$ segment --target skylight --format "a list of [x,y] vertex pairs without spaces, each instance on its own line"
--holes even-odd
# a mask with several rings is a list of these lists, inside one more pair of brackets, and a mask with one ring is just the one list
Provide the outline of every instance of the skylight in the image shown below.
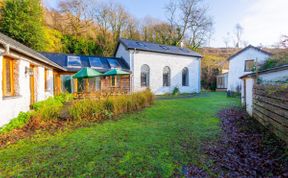
[[159,45],[162,49],[167,50],[169,50],[169,47],[163,45]]
[[68,56],[67,63],[67,65],[68,67],[81,68],[81,61],[79,56]]
[[145,47],[146,45],[144,43],[140,42],[136,42],[136,44],[139,46]]
[[115,59],[113,59],[109,58],[108,61],[112,69],[113,68],[121,68],[121,66],[119,62]]
[[94,68],[103,68],[103,64],[100,58],[94,57],[89,57],[90,66]]

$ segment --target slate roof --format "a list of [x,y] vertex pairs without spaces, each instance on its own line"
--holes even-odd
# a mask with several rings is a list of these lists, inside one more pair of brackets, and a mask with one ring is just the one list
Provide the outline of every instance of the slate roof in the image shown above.
[[[113,68],[111,62],[111,60],[116,60],[119,64],[121,66],[117,67],[125,71],[130,71],[129,65],[126,62],[123,58],[108,57],[92,56],[76,55],[70,54],[56,53],[52,53],[42,52],[42,54],[52,61],[68,70],[66,71],[73,72],[77,72],[82,69],[81,68],[88,67],[97,69],[97,71],[102,72],[107,72],[107,71],[112,69]],[[71,67],[68,66],[68,56],[73,56],[80,57],[81,65],[81,67],[79,68]],[[101,61],[102,65],[100,66],[91,66],[90,61],[89,63],[89,58],[97,58]]]
[[[162,45],[160,44],[142,41],[125,39],[121,38],[120,38],[116,49],[117,50],[120,44],[120,43],[124,45],[127,50],[132,50],[136,49],[136,50],[152,52],[160,53],[177,55],[193,57],[202,58],[202,56],[194,51],[191,50],[187,48],[183,48],[175,46]],[[115,52],[116,55],[116,51]]]
[[241,53],[251,48],[252,48],[269,56],[270,56],[273,54],[269,52],[253,46],[251,45],[250,45],[246,47],[234,54],[228,58],[228,62],[230,60]]
[[19,52],[20,53],[24,54],[32,58],[44,63],[49,64],[49,65],[62,70],[66,70],[65,69],[58,65],[41,54],[30,48],[13,39],[2,33],[0,33],[0,43],[5,44],[5,45],[8,44],[10,48],[14,50]]
[[[258,74],[269,73],[271,73],[279,71],[288,70],[288,64],[284,64],[286,65],[283,65],[275,67],[261,71],[258,72]],[[256,76],[256,72],[252,72],[254,73],[246,74],[240,77],[240,79],[242,79],[248,77],[254,77]]]

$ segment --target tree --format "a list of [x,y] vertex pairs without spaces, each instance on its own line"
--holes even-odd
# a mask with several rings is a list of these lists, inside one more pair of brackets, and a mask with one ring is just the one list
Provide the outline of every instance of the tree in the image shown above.
[[2,19],[1,17],[0,28],[1,32],[30,47],[36,50],[43,50],[45,47],[45,36],[43,26],[43,13],[41,4],[40,0],[6,0],[3,8],[1,13]]
[[226,34],[227,35],[223,37],[223,41],[225,45],[226,48],[228,48],[230,44],[231,40],[231,37],[229,32]]
[[213,27],[213,23],[212,18],[207,15],[207,9],[200,4],[204,1],[202,0],[171,0],[169,4],[166,6],[166,10],[169,23],[171,27],[171,34],[175,35],[174,39],[176,44],[178,45],[184,40],[190,48],[198,48],[206,43],[210,39]]
[[280,46],[284,48],[288,48],[288,35],[282,35],[280,42]]
[[235,47],[239,48],[240,46],[241,48],[242,38],[242,37],[244,29],[240,24],[236,24],[235,29],[235,33],[234,31],[236,39],[235,43]]
[[60,22],[66,21],[67,25],[66,26],[66,31],[68,28],[68,34],[76,36],[80,36],[86,33],[89,28],[93,25],[92,16],[92,12],[90,3],[94,4],[90,1],[82,0],[61,0],[59,4],[60,9],[59,11],[62,15],[57,17],[59,17],[63,19],[58,19],[56,20],[61,20]]
[[45,46],[44,51],[49,52],[63,52],[63,46],[62,41],[61,41],[63,37],[62,33],[56,30],[46,27],[45,26],[44,31],[46,41],[46,45]]

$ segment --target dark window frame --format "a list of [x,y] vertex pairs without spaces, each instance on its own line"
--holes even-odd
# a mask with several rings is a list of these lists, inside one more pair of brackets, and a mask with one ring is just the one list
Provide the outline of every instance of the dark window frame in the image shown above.
[[167,66],[163,68],[163,87],[170,87],[171,85],[171,71],[170,67]]
[[140,82],[141,87],[145,87],[149,88],[150,86],[150,68],[147,64],[143,64],[141,67]]
[[[244,65],[244,72],[252,72],[253,71],[253,67],[255,64],[255,60],[253,59],[248,59],[250,60],[245,60]],[[253,65],[251,69],[247,69],[247,62],[253,62]]]
[[[182,70],[182,86],[187,87],[189,86],[189,69],[186,67],[185,66]],[[185,77],[185,81],[184,79]]]

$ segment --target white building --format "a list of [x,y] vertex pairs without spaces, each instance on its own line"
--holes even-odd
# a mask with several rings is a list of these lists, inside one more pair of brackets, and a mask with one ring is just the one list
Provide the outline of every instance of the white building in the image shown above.
[[[69,83],[70,80],[64,80],[64,84],[61,81],[64,77],[71,76],[84,67],[88,67],[96,69],[101,72],[105,72],[114,68],[118,68],[131,73],[130,82],[128,81],[128,85],[132,92],[140,91],[149,88],[156,94],[160,94],[171,93],[177,86],[182,93],[187,93],[200,92],[201,88],[200,83],[200,71],[201,55],[191,50],[174,46],[161,45],[153,43],[120,39],[115,52],[115,57],[82,56],[65,54],[45,53],[41,54],[0,33],[0,72],[0,76],[1,80],[0,85],[0,126],[4,125],[17,116],[21,111],[25,112],[29,110],[32,104],[38,101],[44,100],[53,95],[66,91],[65,84]],[[98,88],[102,88],[102,84],[107,78],[103,76]],[[67,87],[73,88],[74,85],[71,78],[71,85]],[[118,83],[110,81],[110,85]]]
[[253,70],[257,63],[257,66],[263,64],[271,55],[270,53],[263,50],[259,48],[257,48],[251,45],[249,45],[249,46],[241,50],[235,54],[231,56],[228,60],[229,60],[229,64],[228,81],[227,91],[232,91],[241,93],[240,92],[242,87],[240,77],[246,74],[250,74]]
[[53,96],[54,91],[53,90],[53,70],[66,70],[61,67],[35,51],[23,45],[16,41],[1,33],[0,34],[0,81],[0,126],[5,124],[15,117],[22,111],[27,111],[30,109],[30,105],[35,102],[43,100],[50,96]]
[[[276,83],[280,81],[285,82],[283,81],[288,82],[288,65],[284,65],[282,66],[273,68],[259,72],[258,71],[258,75],[255,74],[257,73],[252,73],[241,76],[242,82],[243,87],[241,91],[241,99],[242,105],[246,107],[246,111],[248,112],[251,117],[253,113],[253,88],[255,84],[257,81],[255,80],[259,80],[262,83]],[[255,78],[258,77],[258,79],[257,79]]]
[[200,92],[201,88],[200,82],[201,62],[201,55],[189,49],[152,43],[147,42],[123,39],[120,39],[115,52],[115,57],[122,58],[129,64],[132,73],[131,82],[131,87],[132,91],[140,91],[149,88],[156,94],[159,95],[172,92],[177,86],[181,93],[187,93]]

